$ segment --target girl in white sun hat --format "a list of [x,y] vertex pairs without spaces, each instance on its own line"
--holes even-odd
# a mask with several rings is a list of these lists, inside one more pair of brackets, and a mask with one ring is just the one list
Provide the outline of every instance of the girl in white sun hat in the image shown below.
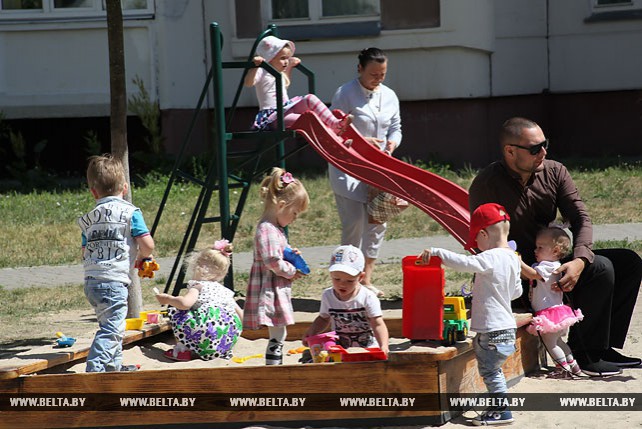
[[322,101],[312,94],[288,98],[287,88],[290,84],[291,70],[300,63],[300,59],[293,56],[296,47],[292,41],[280,39],[273,36],[267,36],[257,45],[256,56],[252,59],[256,67],[249,70],[243,83],[247,87],[254,86],[259,104],[259,111],[255,119],[252,129],[257,130],[268,130],[274,127],[276,119],[276,78],[264,69],[259,67],[262,62],[266,61],[276,70],[282,74],[284,119],[286,128],[291,127],[301,114],[309,110],[314,111],[322,122],[339,136],[352,121],[352,115],[346,115],[342,118],[337,118]]

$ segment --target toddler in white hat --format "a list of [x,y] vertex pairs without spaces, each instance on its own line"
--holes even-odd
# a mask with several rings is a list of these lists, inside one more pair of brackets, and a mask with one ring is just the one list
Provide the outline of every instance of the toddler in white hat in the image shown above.
[[365,258],[361,250],[351,245],[343,245],[334,250],[331,257],[329,270],[332,283],[332,287],[325,289],[322,294],[319,314],[306,333],[305,338],[325,332],[330,328],[335,331],[338,337],[337,343],[346,349],[350,347],[379,347],[387,354],[389,350],[389,334],[382,316],[380,301],[374,293],[361,285],[360,281],[364,275]]

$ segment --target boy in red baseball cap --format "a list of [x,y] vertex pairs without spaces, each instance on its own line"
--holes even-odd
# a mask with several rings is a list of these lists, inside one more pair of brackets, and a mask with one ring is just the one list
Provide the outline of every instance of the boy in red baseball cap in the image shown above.
[[424,263],[428,263],[431,256],[441,257],[444,265],[458,271],[474,273],[472,306],[471,313],[471,330],[477,333],[473,341],[474,348],[478,362],[478,368],[489,392],[495,400],[496,406],[490,407],[472,421],[477,426],[484,425],[507,424],[513,422],[512,412],[505,406],[507,389],[505,378],[501,368],[506,359],[515,351],[516,325],[510,301],[522,295],[522,284],[520,279],[521,263],[520,258],[508,244],[510,217],[503,206],[493,203],[488,203],[480,206],[472,213],[470,224],[470,233],[466,249],[480,249],[480,253],[469,256],[456,253],[440,248],[425,249],[419,256]]

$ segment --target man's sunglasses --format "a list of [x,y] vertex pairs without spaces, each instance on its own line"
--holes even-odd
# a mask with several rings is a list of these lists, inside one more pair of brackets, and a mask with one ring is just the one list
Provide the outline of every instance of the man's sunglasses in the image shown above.
[[549,140],[547,139],[542,142],[533,146],[523,146],[515,144],[507,144],[510,146],[517,147],[523,149],[528,150],[531,155],[536,155],[540,153],[542,149],[543,148],[547,150],[548,150],[549,144]]

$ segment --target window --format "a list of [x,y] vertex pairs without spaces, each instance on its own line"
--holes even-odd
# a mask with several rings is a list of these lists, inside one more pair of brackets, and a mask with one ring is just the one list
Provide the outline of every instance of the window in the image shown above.
[[292,19],[307,19],[309,16],[309,5],[306,1],[294,0],[271,0],[271,19],[275,20]]
[[598,6],[619,5],[624,5],[631,4],[631,1],[625,0],[596,0],[596,5]]
[[593,0],[593,8],[596,13],[615,10],[630,10],[633,6],[634,8],[636,3],[640,3],[640,0]]
[[365,17],[367,18],[378,17],[379,13],[379,0],[270,0],[268,10],[268,21],[295,20],[318,21],[324,19],[347,19],[354,20],[354,18]]
[[379,35],[380,31],[380,11],[379,0],[262,0],[263,20],[265,24],[274,23],[279,26],[279,33],[281,37],[297,40],[324,38]]
[[13,10],[34,9],[42,9],[42,0],[2,0],[2,10]]
[[592,0],[592,8],[591,15],[586,18],[583,22],[590,23],[596,23],[614,21],[619,21],[642,20],[642,0]]
[[[46,21],[85,20],[106,19],[105,0],[0,0],[0,22]],[[153,18],[153,0],[121,0],[124,18]]]
[[73,8],[93,8],[93,0],[54,0],[54,9]]
[[322,13],[324,17],[348,16],[369,15],[371,16],[378,15],[379,11],[379,1],[365,0],[345,1],[347,0],[322,0]]

